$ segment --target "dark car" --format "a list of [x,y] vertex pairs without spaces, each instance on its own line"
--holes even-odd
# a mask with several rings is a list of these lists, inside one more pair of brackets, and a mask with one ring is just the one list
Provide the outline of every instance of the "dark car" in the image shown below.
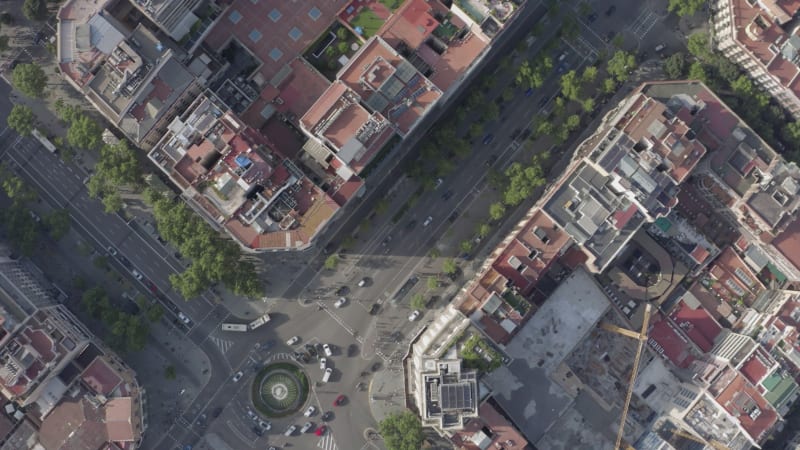
[[406,229],[409,230],[413,229],[416,226],[417,222],[416,220],[410,220],[406,226]]
[[455,193],[451,190],[447,190],[442,196],[442,200],[446,201],[450,199],[454,194]]
[[378,303],[374,303],[371,307],[369,313],[371,315],[377,315],[380,310],[380,306]]
[[485,165],[486,166],[488,167],[492,165],[497,161],[498,157],[497,155],[492,155],[486,160]]
[[527,89],[524,94],[525,94],[525,97],[530,97],[533,93],[535,88],[531,87]]
[[490,134],[485,135],[482,141],[482,143],[485,145],[490,145],[494,138],[493,134],[489,133]]
[[616,6],[615,5],[611,5],[606,11],[605,14],[606,16],[610,16],[614,14],[616,10]]
[[587,16],[587,20],[589,23],[593,23],[597,18],[598,17],[597,13],[593,12]]
[[317,355],[317,351],[315,347],[313,345],[309,344],[305,344],[305,348],[309,354],[313,357],[316,357]]
[[323,422],[327,422],[328,421],[332,418],[333,414],[331,411],[326,411],[323,415],[322,413],[321,419]]
[[264,434],[264,430],[258,427],[259,426],[254,426],[252,429],[255,434],[260,437],[262,437]]
[[223,407],[218,407],[214,409],[211,414],[213,418],[218,418],[223,410]]

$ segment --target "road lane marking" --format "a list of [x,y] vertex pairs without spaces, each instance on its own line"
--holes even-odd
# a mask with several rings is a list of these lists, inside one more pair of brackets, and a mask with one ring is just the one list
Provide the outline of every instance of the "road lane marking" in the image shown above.
[[321,448],[325,450],[337,450],[338,448],[335,442],[331,431],[329,426],[328,431],[326,435],[317,443],[317,447]]
[[234,345],[233,341],[221,338],[214,336],[209,336],[209,340],[211,340],[220,350],[223,355]]

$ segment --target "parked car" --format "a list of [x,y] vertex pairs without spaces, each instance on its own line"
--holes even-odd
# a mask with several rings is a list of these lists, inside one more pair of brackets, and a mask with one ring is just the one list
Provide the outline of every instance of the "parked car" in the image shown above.
[[131,272],[135,279],[139,281],[142,281],[144,277],[142,277],[144,276],[140,273],[135,269],[134,268]]
[[347,300],[345,297],[340,297],[334,304],[334,305],[336,308],[340,308],[346,304]]
[[188,326],[190,326],[192,323],[191,319],[182,312],[179,312],[178,314],[178,318],[180,321]]
[[490,134],[485,135],[482,141],[483,145],[490,145],[494,138],[493,134],[490,133]]
[[232,382],[236,383],[237,382],[243,377],[243,373],[242,371],[238,371],[237,374],[236,372],[232,378]]
[[429,226],[432,222],[433,219],[432,216],[428,216],[423,223],[424,228],[425,227]]
[[323,436],[325,433],[327,429],[327,426],[323,425],[316,429],[315,434],[317,436]]
[[380,310],[380,306],[378,303],[374,303],[371,307],[369,311],[369,314],[372,315],[376,315],[378,314]]
[[322,414],[321,419],[324,423],[325,422],[329,421],[332,417],[332,415],[333,415],[331,411],[326,411],[326,412]]
[[323,345],[323,350],[326,356],[329,357],[333,356],[332,349],[330,345],[326,343],[324,344]]
[[264,434],[265,433],[263,429],[258,427],[259,426],[254,426],[252,429],[252,430],[258,437],[262,437]]
[[113,246],[109,246],[107,249],[109,254],[112,256],[117,256],[118,252]]
[[312,422],[305,422],[300,430],[301,435],[302,434],[308,432],[313,426]]
[[419,310],[415,310],[411,312],[412,313],[408,316],[408,320],[413,322],[414,321],[420,316],[420,312]]
[[326,368],[324,373],[323,375],[322,382],[326,383],[329,381],[333,371],[332,370],[329,366],[328,368]]
[[265,421],[260,419],[258,421],[260,427],[263,429],[267,431],[271,430],[271,424],[269,421]]
[[292,337],[288,339],[286,343],[288,346],[292,346],[298,343],[300,339],[298,336],[292,336]]
[[223,407],[218,407],[214,409],[211,414],[213,418],[216,418],[220,416],[223,410]]
[[306,417],[311,417],[316,411],[316,407],[312,405],[311,405],[305,410],[304,415]]
[[320,369],[324,371],[325,370],[327,369],[327,358],[324,357],[320,359]]
[[364,287],[368,284],[369,280],[369,279],[365,277],[360,280],[358,284],[359,287]]
[[665,49],[666,47],[667,46],[663,43],[659,43],[655,48],[655,52],[658,53]]
[[346,396],[342,394],[341,394],[335,399],[334,404],[334,406],[341,406],[346,400]]
[[284,433],[284,436],[288,436],[286,437],[293,435],[296,430],[297,430],[297,426],[293,424],[288,427]]

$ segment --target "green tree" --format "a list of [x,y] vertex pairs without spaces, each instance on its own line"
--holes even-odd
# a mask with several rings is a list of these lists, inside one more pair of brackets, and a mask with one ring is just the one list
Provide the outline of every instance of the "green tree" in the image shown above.
[[123,203],[121,195],[118,191],[114,190],[115,191],[107,192],[102,196],[102,202],[104,206],[104,211],[109,214],[117,212],[123,207]]
[[343,27],[340,27],[336,32],[336,36],[339,40],[346,41],[348,37],[349,34],[347,29]]
[[[534,189],[544,184],[545,180],[542,175],[541,167],[535,166],[530,166],[526,167],[515,161],[506,171],[506,175],[510,181],[509,185],[505,191],[503,197],[503,201],[506,205],[513,206],[517,206],[523,201],[531,195]],[[491,206],[490,208],[490,217],[491,215]]]
[[66,209],[58,209],[44,217],[43,221],[52,239],[59,240],[69,231],[71,222],[69,211]]
[[669,11],[674,13],[681,17],[686,16],[694,15],[705,3],[706,5],[706,0],[669,0],[668,9]]
[[485,121],[493,121],[498,119],[500,113],[498,105],[494,102],[488,102],[485,106],[483,110],[482,116]]
[[37,199],[37,193],[18,176],[3,171],[0,175],[2,180],[2,188],[5,194],[12,200],[14,205],[24,205]]
[[492,230],[490,225],[483,223],[485,224],[479,224],[476,228],[476,234],[479,238],[483,239],[490,235],[491,231]]
[[442,269],[446,275],[453,275],[458,272],[458,267],[456,261],[452,258],[447,258],[443,263]]
[[176,370],[174,366],[172,365],[168,365],[170,366],[165,367],[164,374],[164,378],[168,380],[174,380],[176,377]]
[[464,253],[468,253],[472,251],[474,247],[474,244],[472,240],[463,240],[459,245],[460,250]]
[[7,122],[8,126],[22,136],[29,136],[32,132],[34,128],[35,118],[34,114],[31,108],[25,105],[19,104],[15,104],[7,117]]
[[594,110],[596,105],[595,100],[592,98],[587,98],[587,99],[583,101],[581,105],[584,111],[586,112],[590,112]]
[[564,123],[564,127],[571,132],[572,131],[576,130],[580,125],[580,118],[577,114],[573,114],[568,117]]
[[694,61],[696,62],[692,63],[689,69],[688,78],[694,80],[707,81],[708,77],[707,76],[706,71],[702,63],[698,61]]
[[40,65],[24,63],[16,66],[13,71],[12,78],[14,86],[22,93],[30,97],[39,98],[43,96],[47,81],[47,77]]
[[688,37],[687,44],[687,48],[690,53],[699,59],[706,60],[710,58],[712,54],[710,48],[710,41],[708,33],[704,32],[695,32]]
[[515,98],[515,94],[514,89],[510,86],[509,86],[503,91],[502,95],[502,99],[504,102],[508,102],[514,99]]
[[419,450],[422,446],[424,436],[422,425],[418,417],[409,410],[399,413],[395,413],[388,416],[379,424],[379,431],[388,450]]
[[427,279],[427,287],[430,291],[431,290],[438,288],[439,284],[438,279],[434,276],[429,276]]
[[603,91],[606,93],[611,93],[615,91],[617,87],[617,85],[616,81],[612,78],[606,78],[603,83]]
[[[88,116],[80,113],[72,122],[67,134],[67,140],[71,146],[92,150],[96,148],[100,145],[102,136],[102,127]],[[125,142],[124,140],[119,142]]]
[[562,92],[565,97],[571,100],[576,100],[579,98],[581,86],[580,79],[577,74],[576,70],[570,70],[570,71],[561,76],[560,83]]
[[630,53],[622,51],[616,51],[607,64],[607,72],[619,82],[623,82],[627,80],[629,76],[629,72],[633,70],[636,64],[635,57]]
[[685,73],[686,69],[686,59],[684,53],[679,52],[670,56],[665,60],[664,65],[664,71],[669,79],[678,79],[682,78]]
[[731,88],[734,92],[740,96],[745,97],[751,97],[754,93],[755,88],[752,82],[747,76],[741,75],[735,80],[731,84]]
[[9,25],[14,23],[14,19],[12,15],[11,14],[7,12],[2,12],[4,13],[0,13],[0,23],[4,24],[5,25]]
[[424,309],[425,307],[425,300],[423,294],[419,293],[412,295],[412,297],[410,303],[411,308],[417,310]]
[[[7,36],[0,36],[0,52],[4,52],[8,50],[10,48],[9,43],[9,37]],[[0,20],[2,20],[2,15],[0,15]]]
[[498,221],[504,217],[506,210],[505,205],[501,202],[495,202],[490,205],[489,212],[489,216],[492,221]]
[[535,130],[536,136],[550,136],[554,134],[554,127],[553,123],[546,119],[545,119],[540,122]]
[[27,19],[32,20],[43,20],[46,16],[46,5],[45,0],[25,0],[22,6],[22,10],[23,14]]
[[39,225],[31,215],[29,210],[16,203],[11,206],[0,210],[0,218],[5,229],[7,241],[18,251],[25,256],[30,256],[33,252],[40,239],[39,232]]
[[90,288],[84,292],[81,299],[81,303],[85,310],[94,318],[100,318],[102,314],[105,310],[110,308],[106,292],[100,287],[95,286],[95,287]]
[[598,73],[598,69],[594,66],[587,66],[584,70],[581,76],[582,81],[586,83],[591,83],[595,81]]
[[335,270],[338,264],[339,260],[339,256],[334,254],[327,257],[324,264],[325,269],[331,270]]
[[104,270],[108,270],[109,268],[108,257],[103,255],[99,255],[95,257],[94,257],[92,261],[94,266],[99,269]]
[[483,125],[477,122],[475,122],[469,127],[469,131],[468,133],[470,138],[474,139],[480,137],[483,133]]
[[160,321],[164,314],[164,310],[162,306],[157,303],[152,303],[146,310],[146,316],[149,321],[154,323]]

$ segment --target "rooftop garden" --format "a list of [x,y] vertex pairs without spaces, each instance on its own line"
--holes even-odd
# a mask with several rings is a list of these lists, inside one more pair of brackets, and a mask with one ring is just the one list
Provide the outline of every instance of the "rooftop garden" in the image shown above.
[[474,369],[488,373],[498,368],[502,363],[502,355],[490,345],[479,335],[473,333],[460,347],[460,354],[465,368]]
[[522,315],[524,316],[531,309],[531,304],[521,296],[511,291],[508,291],[502,295],[503,298],[508,304]]
[[327,33],[325,33],[307,49],[304,55],[305,59],[330,80],[334,80],[338,71],[342,66],[339,60],[343,56],[350,58],[357,50],[361,46],[361,41],[351,32],[346,28],[338,24],[334,24]]
[[366,7],[361,9],[355,17],[350,22],[351,27],[358,32],[359,32],[364,39],[368,39],[376,34],[385,21],[377,16],[375,12]]

